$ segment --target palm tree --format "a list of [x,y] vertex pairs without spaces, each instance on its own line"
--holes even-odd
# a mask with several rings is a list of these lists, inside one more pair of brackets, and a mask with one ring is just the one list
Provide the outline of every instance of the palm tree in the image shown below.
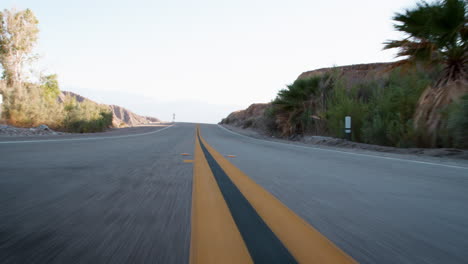
[[466,0],[444,0],[432,3],[422,2],[417,4],[416,8],[406,10],[402,13],[398,13],[392,18],[398,23],[394,25],[396,30],[405,33],[406,38],[399,40],[392,40],[385,42],[385,49],[399,48],[398,56],[407,57],[402,62],[417,62],[421,61],[436,64],[442,63],[445,67],[443,73],[438,83],[442,85],[462,78],[466,79],[468,71],[467,68],[467,44],[468,36],[467,13],[468,9]]
[[283,136],[296,134],[299,133],[303,134],[307,127],[307,122],[310,118],[310,113],[312,110],[314,102],[314,97],[317,93],[322,77],[318,76],[307,79],[298,79],[292,84],[287,86],[287,88],[279,91],[277,96],[273,103],[280,123],[279,125],[283,131]]
[[405,33],[406,37],[401,40],[392,40],[385,43],[384,49],[399,48],[398,56],[402,56],[406,58],[398,64],[414,63],[421,62],[429,66],[438,65],[444,66],[440,76],[435,84],[424,91],[417,105],[413,119],[415,128],[423,132],[426,136],[420,139],[431,147],[439,146],[441,141],[440,132],[443,128],[442,110],[454,101],[458,101],[464,94],[468,93],[468,69],[467,65],[468,55],[468,34],[467,13],[468,9],[466,0],[440,0],[433,3],[421,2],[413,9],[408,9],[401,13],[397,13],[393,19],[397,22],[394,26],[396,30]]

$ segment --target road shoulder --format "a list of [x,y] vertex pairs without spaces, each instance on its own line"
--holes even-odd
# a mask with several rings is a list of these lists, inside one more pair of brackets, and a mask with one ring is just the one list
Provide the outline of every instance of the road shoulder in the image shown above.
[[[393,148],[373,145],[350,142],[351,144],[344,146],[332,146],[320,144],[309,140],[298,140],[296,141],[270,137],[252,129],[244,129],[224,124],[220,125],[217,126],[226,131],[241,137],[246,137],[253,140],[257,140],[292,146],[296,146],[302,148],[311,148],[319,150],[338,152],[348,154],[379,157],[389,159],[407,160],[424,163],[435,164],[439,164],[445,166],[451,166],[464,168],[468,169],[468,150],[440,149],[413,149]],[[456,153],[453,155],[443,155],[444,151],[451,152]],[[367,148],[363,147],[362,145],[370,147]]]
[[165,124],[149,125],[132,127],[122,128],[115,128],[104,132],[94,133],[68,133],[52,135],[43,135],[21,136],[0,136],[0,144],[4,143],[13,142],[22,142],[51,141],[74,140],[79,140],[112,138],[127,137],[150,134],[169,127],[172,126],[172,123],[163,123]]

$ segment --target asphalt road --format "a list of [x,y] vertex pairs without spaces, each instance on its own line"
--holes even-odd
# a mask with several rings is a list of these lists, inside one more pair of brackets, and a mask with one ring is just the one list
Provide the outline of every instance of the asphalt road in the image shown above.
[[[182,153],[193,153],[195,140],[195,124],[178,124],[153,134],[154,128],[134,129],[127,134],[94,136],[88,135],[72,138],[42,137],[32,142],[2,144],[5,138],[0,138],[0,263],[187,263],[189,259],[192,186],[192,164],[183,162]],[[388,159],[377,156],[365,156],[261,141],[232,134],[214,125],[201,125],[201,133],[205,140],[221,154],[237,156],[230,161],[357,261],[361,263],[468,263],[468,168],[416,162],[404,158]]]

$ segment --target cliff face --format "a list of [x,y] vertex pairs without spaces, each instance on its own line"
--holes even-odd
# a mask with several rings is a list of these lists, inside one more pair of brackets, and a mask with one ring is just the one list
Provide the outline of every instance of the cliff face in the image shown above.
[[[160,120],[156,118],[152,117],[142,116],[134,113],[127,109],[120,106],[114,105],[106,105],[113,113],[113,127],[135,126],[147,124],[156,122],[160,122]],[[59,96],[59,101],[63,102],[66,96],[70,96],[74,98],[79,102],[82,102],[86,100],[96,104],[99,104],[87,98],[69,91],[63,91]]]

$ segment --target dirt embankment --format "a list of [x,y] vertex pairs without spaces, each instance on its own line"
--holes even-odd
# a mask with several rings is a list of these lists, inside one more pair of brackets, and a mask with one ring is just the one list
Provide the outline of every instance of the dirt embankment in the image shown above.
[[338,76],[343,78],[348,86],[352,86],[356,84],[364,81],[380,79],[388,75],[390,67],[394,64],[390,63],[371,63],[369,64],[361,64],[351,65],[336,67],[323,68],[315,70],[304,72],[299,75],[297,79],[304,79],[328,73],[337,74]]

